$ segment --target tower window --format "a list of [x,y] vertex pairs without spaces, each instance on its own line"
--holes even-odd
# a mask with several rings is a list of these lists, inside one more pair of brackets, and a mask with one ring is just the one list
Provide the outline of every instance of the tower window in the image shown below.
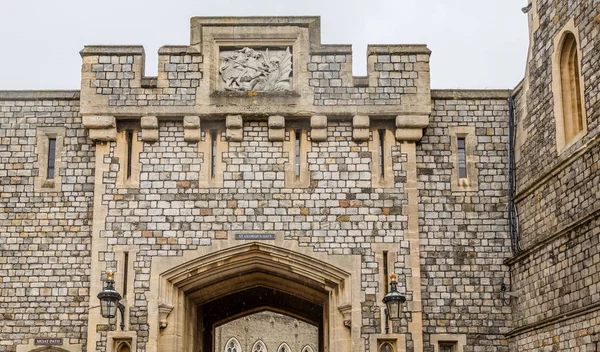
[[300,176],[300,160],[301,140],[301,131],[299,130],[295,130],[295,176],[298,177]]
[[385,130],[381,129],[378,130],[379,138],[379,173],[382,178],[384,178],[385,172],[384,174],[385,167],[384,146]]
[[579,66],[579,59],[577,51],[577,44],[575,36],[570,32],[565,36],[560,56],[560,76],[562,99],[562,108],[564,128],[564,133],[565,143],[569,143],[577,134],[583,130],[583,119],[581,97],[580,77]]
[[465,137],[459,137],[457,138],[458,160],[458,164],[459,178],[464,179],[462,178],[467,178],[466,154],[466,142]]
[[47,179],[52,180],[55,178],[55,174],[56,154],[56,138],[49,138],[48,141],[48,146],[47,175]]
[[131,178],[132,168],[133,146],[133,131],[131,130],[127,130],[126,134],[127,138],[127,153],[126,178],[129,179]]
[[213,131],[210,133],[211,137],[211,163],[210,168],[211,178],[214,178],[216,173],[216,166],[217,146],[217,133]]
[[439,351],[442,352],[456,352],[456,343],[452,342],[440,342],[439,347]]

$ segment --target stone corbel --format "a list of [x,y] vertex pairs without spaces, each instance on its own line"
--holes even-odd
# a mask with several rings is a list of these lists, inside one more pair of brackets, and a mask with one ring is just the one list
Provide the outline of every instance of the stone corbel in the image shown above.
[[363,115],[357,115],[353,117],[353,138],[355,142],[361,142],[368,141],[370,137],[370,120],[369,116]]
[[311,127],[311,141],[316,142],[323,142],[327,140],[327,116],[320,115],[316,115],[311,117],[310,123]]
[[200,141],[201,136],[200,127],[200,116],[185,116],[183,121],[184,127],[184,142],[196,142]]
[[116,141],[116,120],[114,116],[83,116],[82,120],[84,128],[88,129],[90,139],[101,142]]
[[429,116],[425,115],[398,115],[396,118],[396,129],[395,134],[397,141],[401,141],[418,142],[422,138],[423,134],[423,129],[427,127],[429,123]]
[[243,139],[243,120],[241,115],[230,115],[226,117],[226,139],[230,141],[237,142],[241,142]]
[[152,143],[157,142],[159,138],[158,127],[158,118],[155,116],[143,116],[141,119],[142,137],[142,141]]
[[343,317],[343,322],[345,327],[347,328],[351,328],[351,316],[352,306],[349,304],[344,305],[338,306],[338,309],[341,313]]
[[158,307],[159,313],[159,325],[160,329],[165,329],[168,325],[167,319],[174,307],[171,305],[165,303],[161,303]]
[[282,116],[270,116],[268,120],[268,125],[269,131],[268,133],[270,141],[285,141],[285,118]]

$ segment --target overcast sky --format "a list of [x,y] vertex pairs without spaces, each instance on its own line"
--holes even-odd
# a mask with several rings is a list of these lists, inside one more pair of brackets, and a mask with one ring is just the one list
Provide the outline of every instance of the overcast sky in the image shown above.
[[0,90],[30,89],[79,89],[81,59],[78,53],[85,45],[102,45],[137,44],[146,47],[146,75],[157,75],[157,51],[160,46],[189,44],[189,19],[194,16],[320,15],[322,24],[322,42],[326,44],[353,44],[354,75],[366,75],[366,44],[427,44],[432,51],[431,68],[432,88],[513,88],[523,78],[527,49],[527,17],[520,9],[527,4],[527,0],[167,0],[106,0],[100,1],[78,0],[2,0],[0,7]]

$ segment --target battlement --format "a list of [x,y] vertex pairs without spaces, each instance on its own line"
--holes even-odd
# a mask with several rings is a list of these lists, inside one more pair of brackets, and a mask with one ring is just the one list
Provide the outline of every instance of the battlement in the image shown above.
[[191,21],[191,42],[189,46],[165,46],[159,49],[158,77],[144,77],[145,54],[142,46],[87,46],[80,52],[83,59],[82,89],[82,114],[115,116],[148,115],[162,116],[166,114],[173,115],[225,116],[244,107],[249,114],[268,116],[276,113],[288,116],[308,116],[318,114],[342,116],[367,115],[429,115],[431,111],[430,103],[429,50],[425,45],[370,45],[368,49],[368,69],[366,77],[352,76],[352,49],[350,45],[323,45],[321,41],[320,17],[193,17]]

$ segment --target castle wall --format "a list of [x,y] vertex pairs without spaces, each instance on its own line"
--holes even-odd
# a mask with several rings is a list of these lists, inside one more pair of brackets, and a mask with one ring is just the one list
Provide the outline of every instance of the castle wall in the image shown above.
[[[439,91],[433,91],[433,113],[417,152],[417,169],[419,184],[419,222],[422,248],[421,257],[424,322],[423,327],[426,335],[449,334],[466,335],[466,350],[509,351],[504,334],[510,330],[511,309],[500,293],[500,284],[510,282],[509,272],[503,261],[511,255],[507,215],[507,176],[508,92],[470,94]],[[450,129],[459,126],[473,127],[476,146],[472,157],[477,158],[478,189],[466,191],[453,188],[452,154]],[[426,351],[435,351],[431,345]]]
[[[0,92],[0,230],[0,351],[15,351],[16,345],[27,344],[29,340],[39,336],[50,336],[64,339],[65,344],[84,345],[89,305],[90,245],[91,204],[93,199],[94,161],[95,148],[82,125],[79,113],[79,92]],[[41,177],[38,165],[45,156],[39,149],[39,140],[44,138],[42,130],[62,129],[64,133],[62,158],[55,171],[62,180],[57,190],[52,187],[39,189],[35,182]]]
[[[513,288],[518,297],[512,299],[514,323],[513,329],[508,336],[512,350],[535,351],[546,348],[574,351],[595,349],[598,338],[593,323],[600,315],[597,284],[599,280],[598,232],[600,181],[598,170],[600,153],[598,142],[600,133],[599,119],[600,113],[598,65],[599,23],[600,8],[596,3],[588,1],[562,2],[540,0],[534,1],[530,12],[532,40],[526,78],[516,97],[517,145],[517,187],[516,202],[518,210],[521,252],[507,263],[511,264]],[[556,62],[557,39],[569,26],[572,22],[580,52],[583,99],[582,107],[586,118],[587,132],[561,150],[557,139],[557,118],[555,105],[562,98],[556,89],[557,83],[552,72]]]

